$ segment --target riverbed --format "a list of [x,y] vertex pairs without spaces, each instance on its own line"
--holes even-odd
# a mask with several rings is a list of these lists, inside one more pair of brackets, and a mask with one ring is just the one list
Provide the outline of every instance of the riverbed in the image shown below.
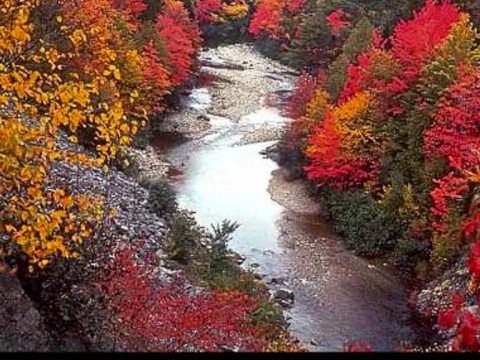
[[262,56],[248,45],[234,45],[204,51],[200,57],[203,79],[207,79],[182,99],[182,109],[164,121],[162,140],[154,140],[152,146],[173,165],[169,176],[177,191],[180,206],[196,212],[197,221],[206,227],[226,219],[234,220],[240,224],[231,243],[231,248],[247,258],[243,266],[260,274],[274,291],[284,289],[293,292],[295,299],[292,307],[286,310],[290,331],[307,347],[316,351],[340,351],[345,340],[369,341],[375,350],[394,350],[400,342],[411,338],[412,332],[407,325],[409,313],[407,307],[406,290],[399,279],[386,264],[371,263],[348,252],[322,216],[317,204],[310,199],[302,181],[287,182],[275,162],[259,154],[280,139],[284,126],[291,120],[284,116],[279,106],[293,86],[294,78],[292,70]]

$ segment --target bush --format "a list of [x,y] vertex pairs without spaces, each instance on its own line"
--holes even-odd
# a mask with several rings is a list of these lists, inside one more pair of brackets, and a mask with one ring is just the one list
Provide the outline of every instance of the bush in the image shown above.
[[145,150],[150,143],[153,137],[151,126],[150,125],[147,127],[145,127],[139,130],[139,131],[133,139],[132,145],[133,147],[141,150]]
[[430,255],[430,245],[428,241],[422,241],[407,239],[401,239],[397,244],[395,248],[393,256],[393,263],[402,269],[409,271],[412,271],[418,266],[425,262],[428,262]]
[[305,177],[305,173],[302,167],[307,164],[307,160],[304,152],[300,144],[292,145],[293,141],[289,138],[290,134],[285,134],[283,140],[282,138],[276,147],[277,156],[276,160],[279,165],[280,166],[287,169],[290,173],[291,180]]
[[394,211],[390,211],[384,204],[378,203],[367,192],[359,190],[347,190],[349,191],[339,192],[330,191],[326,196],[326,203],[331,216],[334,220],[334,226],[337,232],[342,235],[347,246],[355,251],[357,254],[367,256],[379,256],[391,251],[395,246],[398,240],[402,238],[407,229],[407,223]]
[[224,24],[210,24],[202,25],[201,28],[204,41],[204,45],[208,47],[216,47],[222,45],[227,45],[241,43],[248,41],[247,27],[248,27],[248,18],[235,20]]
[[171,184],[167,180],[161,179],[141,179],[140,182],[142,186],[149,190],[149,195],[148,199],[149,205],[150,210],[159,216],[164,217],[172,214],[177,211],[178,206],[177,199],[177,195],[175,190]]
[[137,156],[133,153],[128,151],[128,149],[118,153],[116,157],[114,162],[114,166],[120,171],[131,177],[135,178],[139,171],[139,164]]
[[171,231],[167,241],[167,245],[166,247],[167,253],[171,259],[178,262],[183,265],[189,265],[193,259],[194,255],[199,257],[201,248],[201,240],[203,237],[201,230],[197,225],[194,219],[185,211],[177,211],[172,220]]
[[266,37],[261,37],[254,43],[259,52],[268,57],[274,60],[282,60],[281,43],[279,40],[269,38],[265,36]]
[[231,239],[232,234],[238,229],[239,225],[235,222],[228,220],[223,220],[221,224],[212,225],[212,232],[210,236],[211,241],[210,258],[210,266],[211,270],[217,271],[221,271],[230,265],[232,262],[231,258],[227,256],[232,252],[228,248],[228,243]]

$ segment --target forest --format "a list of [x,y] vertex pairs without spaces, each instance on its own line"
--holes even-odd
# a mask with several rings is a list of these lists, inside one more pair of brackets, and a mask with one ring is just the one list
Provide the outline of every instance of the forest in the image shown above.
[[[0,5],[0,239],[1,351],[164,352],[275,352],[340,351],[350,352],[391,351],[480,352],[480,98],[480,1],[448,0],[255,0],[3,0]],[[258,243],[273,221],[262,218],[260,200],[248,197],[246,214],[270,223],[266,226],[230,211],[242,197],[242,186],[270,187],[266,202],[275,201],[270,171],[263,185],[245,161],[227,157],[232,150],[270,142],[266,154],[285,175],[286,183],[302,185],[290,195],[299,204],[304,190],[310,206],[323,210],[310,216],[328,226],[349,260],[371,269],[384,262],[397,281],[385,286],[404,293],[409,321],[398,320],[415,335],[384,334],[390,345],[383,348],[374,333],[333,330],[340,339],[320,340],[323,325],[312,320],[314,330],[302,330],[302,307],[318,301],[295,286],[297,279],[264,276],[254,269],[271,266],[263,257],[282,252],[275,247],[253,256],[237,244],[245,235]],[[194,198],[187,185],[195,158],[226,145],[211,136],[226,136],[230,130],[235,141],[218,161],[232,162],[242,177],[230,193],[233,205],[224,198],[214,206],[220,217],[201,219],[202,206],[185,200]],[[216,192],[229,185],[220,169],[205,181]],[[312,234],[314,252],[321,257],[329,243]],[[209,95],[205,104],[185,105],[198,92]],[[374,290],[361,301],[380,306]],[[306,276],[299,283],[321,283],[322,279]],[[380,271],[374,275],[388,282],[391,277]],[[272,238],[282,249],[281,235]],[[351,286],[340,277],[338,287]],[[262,121],[248,123],[252,114]],[[295,210],[288,216],[298,221]],[[287,227],[281,234],[297,231]]]

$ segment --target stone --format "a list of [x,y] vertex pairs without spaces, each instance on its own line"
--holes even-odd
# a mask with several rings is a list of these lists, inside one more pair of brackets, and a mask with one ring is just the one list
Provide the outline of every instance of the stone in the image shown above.
[[263,276],[262,275],[258,273],[254,273],[253,276],[256,281],[261,281],[263,280]]
[[197,120],[203,121],[210,122],[211,118],[206,115],[202,114],[202,115],[197,116]]
[[237,253],[234,253],[230,255],[230,257],[236,264],[241,265],[245,262],[246,258],[243,256]]
[[[0,351],[12,352],[13,351],[48,351],[49,336],[42,322],[41,316],[31,300],[26,295],[17,277],[8,272],[0,273],[0,326],[1,334],[5,334],[8,336],[0,335]],[[5,264],[1,266],[7,268]]]
[[283,278],[279,278],[273,277],[269,282],[270,285],[281,285],[285,284],[285,279]]
[[274,297],[276,302],[283,307],[286,308],[293,306],[294,300],[294,294],[292,290],[282,288],[282,289],[276,291]]

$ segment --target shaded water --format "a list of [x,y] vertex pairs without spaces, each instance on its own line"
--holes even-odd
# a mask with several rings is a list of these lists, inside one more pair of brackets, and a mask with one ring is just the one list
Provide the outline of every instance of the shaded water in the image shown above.
[[[332,232],[329,226],[316,215],[301,215],[286,209],[272,199],[268,190],[273,172],[278,166],[258,153],[274,142],[235,146],[243,135],[266,124],[280,126],[287,121],[275,108],[265,106],[235,123],[225,118],[211,116],[212,131],[205,138],[169,146],[166,151],[171,162],[180,170],[172,180],[178,192],[180,205],[196,212],[198,222],[205,226],[227,219],[237,221],[240,225],[230,245],[232,249],[246,257],[245,267],[253,267],[268,280],[275,279],[279,286],[293,290],[295,294],[295,305],[287,313],[292,333],[314,350],[327,351],[341,350],[344,339],[368,340],[376,350],[393,350],[400,340],[408,339],[410,331],[405,324],[407,315],[405,290],[399,280],[386,269],[369,263],[345,250],[341,242]],[[208,91],[201,89],[193,92],[186,105],[197,109],[210,103]]]

